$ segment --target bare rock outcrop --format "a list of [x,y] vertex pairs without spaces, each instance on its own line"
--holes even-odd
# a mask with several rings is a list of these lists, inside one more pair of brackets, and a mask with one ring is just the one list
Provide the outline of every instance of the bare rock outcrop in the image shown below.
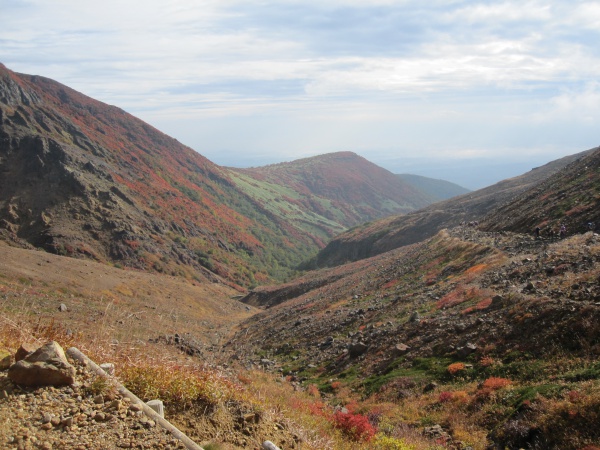
[[9,369],[8,374],[9,378],[16,384],[28,386],[43,386],[47,385],[58,386],[69,385],[73,384],[76,371],[74,367],[67,361],[65,354],[61,346],[57,342],[53,341],[39,348],[28,356],[12,365]]

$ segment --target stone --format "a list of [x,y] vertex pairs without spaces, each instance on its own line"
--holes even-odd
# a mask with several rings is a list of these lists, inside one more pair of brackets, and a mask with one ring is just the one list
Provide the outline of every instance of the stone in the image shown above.
[[100,364],[100,368],[104,370],[108,375],[113,376],[115,375],[115,365],[112,363],[102,363],[104,364]]
[[146,403],[149,407],[155,411],[159,416],[164,418],[164,406],[162,401],[157,399],[153,400],[151,400]]
[[61,303],[58,308],[59,313],[60,312],[64,312],[68,311],[68,310],[67,306],[63,303]]
[[33,344],[23,343],[19,348],[15,354],[15,361],[17,362],[24,359],[30,354],[34,352],[37,348]]
[[457,348],[457,354],[460,358],[464,358],[468,356],[477,351],[478,347],[474,344],[470,343],[468,343],[463,347]]
[[392,356],[393,358],[397,358],[409,352],[410,351],[410,347],[405,344],[398,344],[392,348]]
[[357,343],[352,343],[348,345],[348,350],[350,357],[354,358],[360,356],[365,353],[368,349],[368,346],[363,342],[355,342]]
[[143,408],[140,404],[134,403],[129,406],[129,410],[133,412],[139,412],[143,410]]
[[0,370],[5,370],[7,369],[12,365],[13,361],[13,356],[9,351],[5,350],[0,350]]
[[423,389],[423,391],[424,393],[433,391],[434,390],[438,387],[438,384],[435,382],[430,382],[430,383],[426,385]]
[[9,368],[8,375],[13,382],[20,385],[31,386],[45,386],[43,385],[58,386],[69,385],[73,384],[76,371],[74,367],[68,363],[63,350],[57,342],[53,341],[36,350],[24,359],[18,361]]
[[262,449],[265,450],[280,450],[279,447],[278,447],[270,441],[264,441],[262,444]]

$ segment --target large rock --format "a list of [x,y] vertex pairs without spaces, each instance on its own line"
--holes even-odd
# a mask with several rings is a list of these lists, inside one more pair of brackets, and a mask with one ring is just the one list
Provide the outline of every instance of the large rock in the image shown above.
[[362,341],[360,342],[352,343],[348,345],[348,350],[350,357],[355,358],[362,355],[363,354],[368,350],[368,346],[363,342]]
[[397,358],[409,352],[410,351],[410,347],[405,344],[400,343],[393,347],[391,353],[393,358]]
[[53,341],[39,348],[24,359],[17,362],[10,367],[8,373],[9,378],[16,384],[31,386],[37,386],[48,385],[57,386],[73,384],[76,370],[67,360],[63,350],[57,342]]
[[457,352],[456,350],[457,355],[461,358],[465,358],[473,353],[477,351],[478,348],[477,345],[471,343],[467,343],[464,347],[457,348]]

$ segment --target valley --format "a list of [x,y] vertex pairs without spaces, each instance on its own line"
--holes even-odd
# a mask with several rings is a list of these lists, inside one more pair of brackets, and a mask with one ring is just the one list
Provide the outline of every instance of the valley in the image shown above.
[[[14,73],[0,64],[0,350],[13,355],[22,344],[39,345],[54,339],[65,347],[76,346],[98,362],[114,362],[118,379],[145,401],[161,397],[169,420],[206,449],[260,448],[266,439],[283,449],[543,449],[590,450],[600,448],[600,235],[600,148],[563,158],[483,189],[444,199],[440,191],[462,192],[448,184],[396,175],[351,152],[340,152],[247,170],[221,167],[118,108],[101,103],[46,78]],[[60,433],[69,433],[68,425],[42,429],[42,419],[31,412],[14,430],[0,427],[0,439],[12,448],[60,447]],[[44,389],[18,387],[1,379],[0,417],[18,409],[19,401],[43,402]],[[128,435],[115,441],[134,448],[145,444]],[[83,386],[91,393],[93,380]]]

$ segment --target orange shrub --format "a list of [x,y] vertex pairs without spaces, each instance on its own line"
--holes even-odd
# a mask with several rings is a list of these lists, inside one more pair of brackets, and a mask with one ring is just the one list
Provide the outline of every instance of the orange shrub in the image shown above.
[[331,383],[331,388],[335,391],[339,390],[342,386],[342,383],[339,381],[335,381]]
[[317,386],[313,384],[312,384],[308,386],[307,390],[308,394],[316,398],[320,398],[320,392]]
[[491,377],[484,381],[483,386],[484,389],[493,390],[498,390],[512,384],[512,381],[508,379],[504,378],[496,377]]
[[480,365],[483,367],[488,367],[493,366],[496,362],[493,357],[487,356],[483,356],[480,361]]
[[447,369],[447,370],[451,375],[455,375],[460,372],[464,370],[465,370],[465,364],[460,362],[450,364]]
[[465,274],[474,274],[479,272],[483,270],[488,267],[487,264],[485,264],[481,263],[483,264],[478,264],[471,267],[465,271]]
[[465,391],[454,391],[453,394],[452,400],[454,403],[463,404],[467,404],[469,401],[469,394]]

